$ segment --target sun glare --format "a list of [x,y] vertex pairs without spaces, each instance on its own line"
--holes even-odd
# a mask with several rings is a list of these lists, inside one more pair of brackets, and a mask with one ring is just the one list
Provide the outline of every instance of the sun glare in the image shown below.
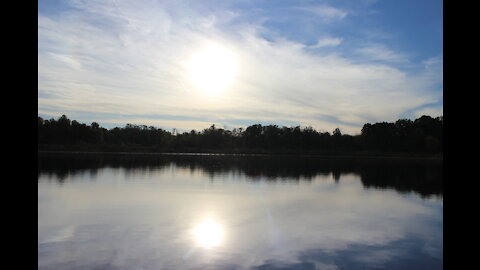
[[189,73],[190,80],[196,88],[204,94],[208,94],[212,95],[217,94],[226,90],[231,86],[235,78],[237,71],[237,63],[234,54],[223,46],[216,44],[210,44],[197,52],[190,60],[187,66]]
[[199,224],[195,227],[193,232],[195,237],[195,239],[198,245],[204,248],[210,248],[218,245],[222,242],[223,238],[223,230],[219,223],[209,220],[208,220]]

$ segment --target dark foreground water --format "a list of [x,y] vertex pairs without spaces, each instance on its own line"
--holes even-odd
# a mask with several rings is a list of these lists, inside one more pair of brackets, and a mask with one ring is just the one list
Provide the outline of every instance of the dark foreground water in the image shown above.
[[195,156],[43,155],[39,156],[38,197],[38,269],[109,269],[113,270],[184,269],[443,269],[443,178],[441,162],[331,159],[288,157],[282,158],[215,156]]

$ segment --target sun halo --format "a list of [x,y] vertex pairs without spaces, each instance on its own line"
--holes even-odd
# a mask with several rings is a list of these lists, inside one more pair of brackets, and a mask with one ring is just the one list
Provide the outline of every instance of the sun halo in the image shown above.
[[212,95],[217,95],[225,91],[230,88],[234,81],[237,73],[237,62],[235,56],[232,51],[219,44],[210,44],[197,51],[191,58],[187,65],[189,78],[194,87],[203,94]]

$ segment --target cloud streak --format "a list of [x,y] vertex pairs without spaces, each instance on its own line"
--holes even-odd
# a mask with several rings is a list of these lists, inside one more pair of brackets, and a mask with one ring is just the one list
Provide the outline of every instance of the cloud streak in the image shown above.
[[341,44],[343,40],[344,39],[339,38],[335,38],[327,37],[322,39],[321,39],[314,45],[310,47],[313,48],[319,48],[324,47],[337,46]]
[[311,12],[320,17],[326,20],[338,20],[342,19],[346,17],[348,13],[345,11],[334,7],[329,5],[321,4],[317,5],[308,7],[301,7],[300,9],[310,12]]
[[407,56],[401,53],[395,52],[386,47],[385,45],[381,44],[372,44],[359,48],[357,51],[361,54],[373,60],[377,60],[389,62],[404,63],[408,62],[408,60]]

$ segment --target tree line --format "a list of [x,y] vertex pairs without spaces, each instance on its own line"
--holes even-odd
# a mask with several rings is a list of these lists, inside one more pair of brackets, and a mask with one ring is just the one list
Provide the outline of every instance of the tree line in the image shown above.
[[394,122],[365,123],[359,135],[342,134],[338,128],[331,133],[317,131],[311,127],[288,127],[284,126],[255,124],[244,128],[236,128],[229,130],[217,127],[213,125],[200,131],[193,130],[181,133],[174,131],[169,131],[151,126],[128,124],[124,127],[117,127],[107,130],[94,121],[89,125],[68,118],[65,114],[57,119],[52,118],[48,120],[38,117],[38,140],[39,150],[81,150],[114,151],[180,152],[210,152],[233,153],[313,153],[358,152],[373,151],[399,153],[423,153],[436,154],[443,153],[443,116],[433,118],[425,115],[415,120],[401,119]]

